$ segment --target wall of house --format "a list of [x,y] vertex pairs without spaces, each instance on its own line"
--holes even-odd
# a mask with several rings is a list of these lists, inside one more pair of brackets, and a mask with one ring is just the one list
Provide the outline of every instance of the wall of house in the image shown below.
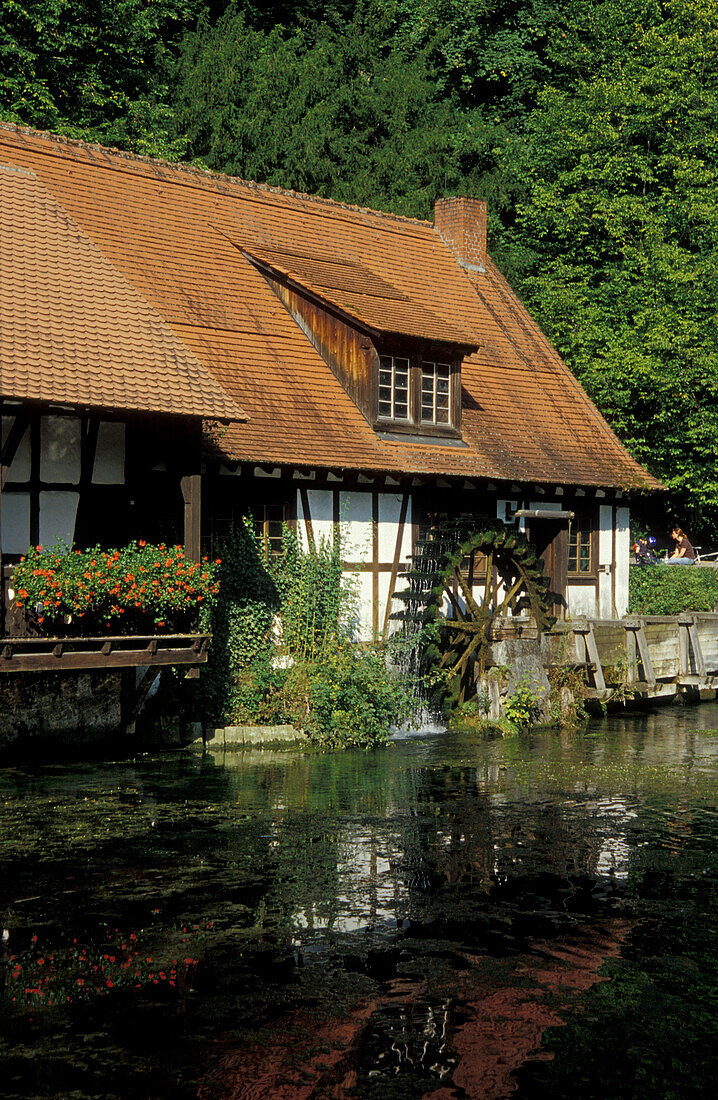
[[[2,555],[18,555],[24,553],[33,542],[52,547],[58,540],[70,546],[75,536],[81,485],[102,486],[122,485],[125,480],[125,424],[120,421],[98,421],[92,436],[92,455],[85,422],[78,416],[43,415],[30,420],[9,468],[3,494],[2,531]],[[2,416],[2,441],[6,442],[17,415]]]
[[345,578],[356,592],[356,635],[361,640],[370,640],[373,636],[390,632],[395,627],[389,615],[399,606],[392,596],[400,582],[399,574],[409,566],[413,537],[411,496],[409,492],[351,490],[338,488],[301,488],[297,490],[296,510],[298,529],[304,548],[334,539],[338,532],[341,539],[346,567]]
[[[347,572],[358,592],[358,635],[363,641],[392,628],[391,613],[402,605],[391,597],[396,589],[403,587],[400,572],[410,564],[412,544],[431,514],[475,514],[479,523],[483,517],[512,523],[514,512],[520,507],[549,511],[576,510],[588,516],[592,527],[590,568],[585,574],[568,573],[565,617],[622,617],[628,608],[629,508],[613,504],[599,504],[594,497],[551,500],[465,493],[453,500],[451,494],[435,490],[385,492],[373,490],[305,487],[296,491],[296,516],[303,545],[308,548],[313,540],[332,539],[338,523],[346,550]],[[482,579],[472,587],[475,598],[481,600],[486,582]]]
[[[446,483],[409,484],[385,476],[351,475],[250,466],[219,470],[220,476],[204,480],[204,553],[219,552],[220,541],[248,510],[259,521],[264,513],[266,535],[281,529],[281,521],[295,523],[304,549],[333,539],[339,530],[344,547],[345,573],[357,595],[356,634],[362,640],[385,635],[398,625],[390,616],[404,605],[392,595],[406,586],[400,574],[411,565],[412,546],[428,526],[444,517],[463,515],[476,520],[477,525],[485,520],[513,524],[516,510],[571,511],[586,521],[590,532],[590,560],[586,569],[567,573],[565,617],[617,617],[626,613],[628,600],[628,568],[629,556],[628,507],[592,492],[579,490],[569,495],[526,493],[516,484],[507,491],[457,488]],[[485,578],[478,575],[473,590],[478,601],[484,596]]]
[[134,537],[152,541],[182,542],[183,536],[183,506],[179,480],[188,451],[189,428],[175,419],[147,417],[108,418],[57,413],[32,413],[5,403],[1,420],[2,444],[17,442],[2,490],[0,545],[5,563],[15,560],[32,545],[52,546],[58,542],[83,546],[125,544]]

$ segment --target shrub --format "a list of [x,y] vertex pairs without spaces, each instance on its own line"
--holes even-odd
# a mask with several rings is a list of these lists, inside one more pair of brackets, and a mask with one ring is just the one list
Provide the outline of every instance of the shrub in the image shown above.
[[714,611],[718,604],[718,570],[693,566],[640,565],[630,567],[629,612],[634,614],[655,615],[673,615],[691,611]]
[[401,722],[410,710],[410,699],[399,674],[390,668],[386,652],[382,646],[360,646],[351,640],[351,626],[355,611],[355,586],[344,577],[340,539],[333,543],[320,542],[311,552],[304,552],[294,531],[284,528],[282,553],[265,561],[265,551],[248,517],[221,548],[220,594],[212,616],[213,640],[209,663],[198,686],[194,706],[207,721],[255,724],[291,723],[305,731],[316,743],[326,746],[379,744],[387,739],[390,727]]
[[543,700],[541,688],[524,676],[511,694],[506,698],[504,706],[504,718],[515,729],[521,730],[529,727],[537,722],[541,716]]
[[305,731],[315,742],[326,746],[345,745],[362,745],[368,747],[383,743],[388,739],[390,728],[399,724],[409,716],[414,700],[406,689],[399,674],[388,666],[386,654],[378,647],[363,648],[348,641],[338,641],[327,645],[314,660],[295,664],[288,674],[284,689],[290,721]]
[[50,550],[39,546],[30,549],[12,572],[17,604],[22,605],[41,631],[88,632],[111,629],[125,633],[185,631],[196,624],[199,617],[206,621],[219,589],[217,575],[218,563],[205,559],[199,564],[187,558],[181,546],[153,545],[139,540],[122,549],[102,550],[98,547],[85,551],[71,550],[60,543]]

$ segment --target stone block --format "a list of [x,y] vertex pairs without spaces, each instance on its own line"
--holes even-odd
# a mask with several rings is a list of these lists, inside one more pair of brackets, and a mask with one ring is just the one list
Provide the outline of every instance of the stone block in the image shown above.
[[295,743],[300,744],[307,741],[306,735],[296,730],[290,725],[264,726],[241,725],[224,727],[223,736],[225,747],[235,747],[273,745],[280,743],[290,744]]

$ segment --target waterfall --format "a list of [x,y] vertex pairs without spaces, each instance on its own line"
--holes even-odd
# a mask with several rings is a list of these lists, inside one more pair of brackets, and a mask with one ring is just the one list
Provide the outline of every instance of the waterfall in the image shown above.
[[411,569],[400,575],[409,583],[407,588],[394,594],[394,599],[403,602],[403,608],[391,615],[391,619],[400,621],[402,625],[395,656],[395,663],[407,681],[415,685],[416,709],[410,720],[394,732],[397,737],[419,734],[445,732],[446,725],[431,708],[422,676],[422,665],[425,642],[424,629],[435,617],[435,589],[444,576],[445,562],[456,546],[458,532],[447,524],[429,531],[414,544]]

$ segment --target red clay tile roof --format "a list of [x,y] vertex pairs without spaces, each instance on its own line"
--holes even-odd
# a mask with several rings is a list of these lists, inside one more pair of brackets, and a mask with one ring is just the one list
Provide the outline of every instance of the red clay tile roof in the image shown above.
[[0,395],[6,398],[28,399],[116,409],[234,419],[246,419],[234,401],[221,388],[214,377],[164,321],[159,313],[113,266],[94,243],[66,213],[31,170],[0,164]]
[[[170,165],[0,124],[0,160],[29,169],[102,254],[250,417],[247,424],[230,425],[217,444],[228,458],[263,463],[630,488],[656,488],[660,485],[630,457],[491,262],[484,274],[467,275],[430,224],[257,185],[179,165]],[[407,324],[416,325],[419,314],[456,333],[467,334],[477,351],[463,361],[462,447],[380,439],[241,248],[269,260],[366,319],[371,307],[385,311],[373,319],[388,325],[391,312],[410,307]],[[329,256],[336,265],[333,280],[326,265]]]

